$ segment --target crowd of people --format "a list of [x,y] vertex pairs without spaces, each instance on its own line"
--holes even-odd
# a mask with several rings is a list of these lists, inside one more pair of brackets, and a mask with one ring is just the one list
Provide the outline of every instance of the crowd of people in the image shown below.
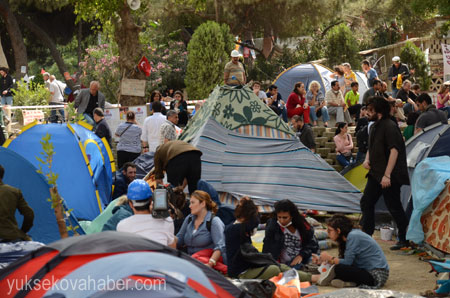
[[[408,220],[400,200],[400,187],[410,183],[407,171],[405,142],[398,124],[406,120],[408,138],[435,123],[448,123],[449,85],[444,85],[439,92],[437,107],[432,104],[431,97],[415,84],[411,86],[408,67],[395,56],[389,74],[393,92],[390,96],[386,91],[387,84],[379,80],[376,72],[366,60],[361,63],[370,87],[364,95],[363,103],[359,104],[358,82],[348,63],[335,67],[330,90],[324,92],[317,81],[311,81],[307,89],[303,82],[296,83],[286,102],[282,98],[276,85],[271,85],[267,93],[261,90],[261,82],[252,82],[252,91],[285,121],[289,121],[302,143],[314,152],[316,148],[312,128],[321,117],[325,127],[329,125],[330,115],[336,115],[336,134],[334,138],[338,162],[345,167],[354,161],[352,153],[354,145],[347,127],[355,125],[359,150],[355,160],[361,162],[368,171],[367,182],[361,201],[361,229],[355,229],[352,221],[344,215],[333,215],[327,223],[329,238],[339,244],[338,257],[320,250],[313,228],[291,200],[278,201],[274,206],[274,212],[265,225],[265,235],[261,253],[252,245],[252,237],[260,223],[260,215],[253,199],[242,197],[234,211],[234,219],[226,224],[218,212],[221,207],[214,189],[209,185],[201,189],[201,150],[177,138],[177,125],[186,125],[190,117],[182,92],[171,90],[170,109],[166,110],[162,94],[156,90],[150,97],[152,115],[146,118],[142,127],[137,124],[135,112],[127,111],[126,122],[119,125],[114,133],[119,139],[117,147],[117,159],[120,172],[116,178],[113,198],[119,198],[111,216],[102,229],[134,233],[187,253],[198,260],[232,278],[249,279],[268,279],[290,269],[296,269],[301,280],[323,285],[332,285],[336,287],[357,286],[368,288],[381,288],[389,278],[389,265],[381,248],[372,237],[375,227],[375,206],[381,195],[398,228],[398,241],[391,249],[396,250],[409,246],[406,236]],[[26,233],[32,226],[33,214],[19,190],[2,183],[4,169],[0,166],[0,213],[5,220],[0,222],[0,242],[29,240]],[[99,82],[93,81],[88,88],[82,90],[75,99],[76,111],[93,125],[96,134],[111,144],[113,135],[104,118],[105,96],[99,91]],[[175,191],[170,191],[164,186],[168,200],[167,213],[158,213],[159,204],[156,200],[157,189],[153,191],[147,182],[136,178],[136,166],[133,162],[140,154],[147,151],[154,152],[154,177],[157,185],[162,186],[165,173],[168,182]],[[232,60],[225,66],[224,82],[229,85],[243,85],[246,81],[245,70],[239,60],[239,53],[232,51]],[[309,272],[308,265],[328,263],[331,267],[323,274]],[[18,228],[14,215],[16,208],[25,216],[22,227]],[[53,96],[58,92],[50,81],[49,88]],[[0,70],[3,80],[0,85],[7,83],[4,70]],[[187,187],[189,195],[188,201],[182,190]],[[6,103],[9,95],[3,91]],[[60,103],[59,96],[53,103]]]

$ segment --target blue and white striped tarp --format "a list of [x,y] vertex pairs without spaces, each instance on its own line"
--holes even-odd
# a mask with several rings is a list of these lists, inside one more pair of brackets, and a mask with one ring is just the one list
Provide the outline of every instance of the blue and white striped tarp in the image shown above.
[[239,197],[245,195],[254,199],[261,205],[272,205],[277,201],[284,199],[291,199],[299,208],[351,213],[360,212],[359,202],[362,194],[349,182],[322,159],[307,148],[296,138],[271,138],[247,135],[226,129],[217,122],[210,118],[190,142],[202,151],[202,179],[213,185],[218,192],[226,192]]

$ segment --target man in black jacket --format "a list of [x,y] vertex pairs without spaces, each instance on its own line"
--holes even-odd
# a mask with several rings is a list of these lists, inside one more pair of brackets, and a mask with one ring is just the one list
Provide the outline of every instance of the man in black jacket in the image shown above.
[[375,121],[370,129],[368,150],[363,165],[369,171],[367,175],[367,183],[362,197],[360,203],[362,214],[361,222],[362,230],[369,235],[373,234],[375,226],[375,205],[382,194],[387,208],[397,224],[399,242],[395,245],[391,247],[391,250],[397,250],[410,245],[406,239],[406,233],[408,221],[400,199],[400,190],[402,185],[409,185],[409,178],[407,169],[405,144],[400,130],[397,125],[390,117],[391,105],[382,97],[371,97],[367,107],[369,117],[369,121]]
[[314,138],[314,134],[310,126],[310,125],[304,123],[303,119],[303,115],[294,115],[291,119],[291,123],[294,131],[299,138],[302,143],[314,153],[315,153],[316,145]]
[[399,90],[399,88],[397,88],[397,83],[398,75],[401,75],[402,81],[406,80],[410,77],[410,73],[407,65],[400,62],[400,57],[396,56],[392,58],[393,65],[390,68],[388,74],[388,78],[392,83],[392,85],[393,97],[396,98],[397,93]]
[[8,74],[8,69],[4,67],[0,67],[0,83],[1,101],[1,105],[13,105],[13,99],[11,91],[11,89],[13,86],[13,81],[12,77]]

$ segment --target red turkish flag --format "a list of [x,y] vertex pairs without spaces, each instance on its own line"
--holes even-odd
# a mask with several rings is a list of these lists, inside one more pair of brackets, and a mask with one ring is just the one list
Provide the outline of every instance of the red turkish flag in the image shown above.
[[41,74],[44,74],[46,72],[42,67],[41,72]]
[[144,55],[139,62],[138,66],[139,70],[143,71],[144,72],[146,76],[150,76],[151,70],[151,66],[148,60]]

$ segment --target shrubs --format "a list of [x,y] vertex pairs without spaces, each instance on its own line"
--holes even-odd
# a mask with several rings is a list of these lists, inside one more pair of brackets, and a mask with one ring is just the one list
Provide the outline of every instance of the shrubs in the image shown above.
[[187,72],[185,82],[190,99],[202,99],[207,97],[209,93],[213,90],[215,86],[223,82],[223,73],[225,64],[230,60],[230,53],[234,46],[232,34],[231,36],[228,25],[224,24],[220,25],[215,22],[209,21],[199,26],[194,33],[188,47],[188,61]]
[[361,59],[358,53],[359,51],[358,42],[351,31],[346,24],[341,24],[334,27],[327,32],[326,37],[326,43],[325,56],[327,59],[327,63],[331,68],[331,66],[340,64],[343,62],[347,62],[351,64],[353,68],[358,67]]
[[414,75],[412,74],[410,75],[415,77],[417,82],[420,86],[422,90],[428,90],[430,86],[431,82],[431,77],[429,73],[429,66],[426,60],[424,52],[419,48],[412,43],[408,41],[402,49],[401,48],[400,58],[402,62],[407,64],[410,70],[414,70]]

